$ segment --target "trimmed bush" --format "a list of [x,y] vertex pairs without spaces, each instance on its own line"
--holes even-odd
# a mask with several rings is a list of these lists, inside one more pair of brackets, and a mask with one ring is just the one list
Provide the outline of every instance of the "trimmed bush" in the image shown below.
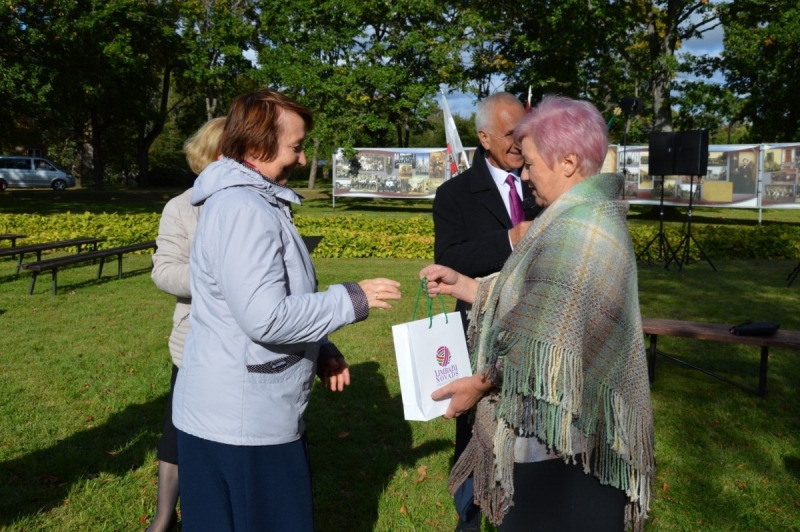
[[[155,213],[143,214],[92,214],[87,212],[82,214],[65,213],[45,216],[39,215],[0,215],[0,233],[22,233],[29,236],[22,241],[18,241],[18,245],[32,244],[85,237],[105,237],[106,241],[98,245],[100,249],[127,245],[155,239],[157,235],[160,215]],[[142,253],[152,253],[149,249]]]
[[[401,219],[379,219],[356,216],[341,217],[295,216],[295,223],[300,233],[306,236],[318,235],[324,237],[312,256],[322,258],[386,258],[433,259],[434,230],[432,220],[423,216]],[[116,247],[156,239],[160,214],[66,214],[44,215],[0,215],[0,233],[23,233],[29,236],[23,243],[36,243],[90,236],[105,237],[107,241],[100,247]],[[693,234],[710,258],[720,260],[743,259],[800,259],[800,226],[775,224],[755,227],[704,225],[694,224]],[[639,254],[658,232],[655,221],[652,225],[634,225],[630,227],[635,250]],[[679,243],[683,235],[682,230],[669,226],[664,232],[673,248]],[[654,243],[642,259],[655,260],[658,249]],[[692,259],[700,259],[697,246],[691,246]]]

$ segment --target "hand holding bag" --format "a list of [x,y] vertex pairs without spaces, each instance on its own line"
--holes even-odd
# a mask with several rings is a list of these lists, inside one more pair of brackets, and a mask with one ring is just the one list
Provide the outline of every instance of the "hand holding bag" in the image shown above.
[[[439,294],[439,299],[444,313],[433,316],[433,299],[427,295],[427,279],[423,279],[420,284],[411,322],[396,325],[392,327],[405,420],[427,421],[444,415],[451,399],[436,401],[431,399],[431,392],[459,378],[471,376],[471,369],[460,312],[446,313],[443,298]],[[415,321],[417,307],[423,289],[427,300],[428,318]]]

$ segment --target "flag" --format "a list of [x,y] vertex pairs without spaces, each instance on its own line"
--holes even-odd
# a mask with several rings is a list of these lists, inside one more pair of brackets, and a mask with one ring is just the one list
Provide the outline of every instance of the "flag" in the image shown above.
[[450,169],[450,177],[453,177],[459,173],[459,161],[463,161],[468,168],[469,166],[455,123],[446,100],[444,92],[442,90],[442,106],[447,148],[447,153]]
[[531,86],[529,85],[527,100],[525,108],[526,114],[531,112],[531,103],[532,95]]

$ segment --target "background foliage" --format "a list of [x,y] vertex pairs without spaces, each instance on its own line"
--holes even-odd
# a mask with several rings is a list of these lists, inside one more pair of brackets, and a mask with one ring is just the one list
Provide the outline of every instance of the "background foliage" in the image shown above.
[[[437,101],[438,89],[467,91],[480,98],[502,86],[524,98],[530,86],[535,101],[546,92],[591,100],[609,118],[621,96],[643,97],[646,109],[629,121],[617,120],[610,131],[613,142],[645,143],[650,130],[709,128],[715,142],[798,140],[800,113],[791,88],[797,85],[798,8],[792,1],[740,0],[668,0],[536,2],[524,9],[507,0],[400,0],[389,3],[365,3],[352,0],[287,0],[262,9],[255,0],[19,0],[0,3],[0,149],[4,153],[39,148],[82,178],[82,184],[102,188],[111,180],[159,185],[172,180],[170,167],[182,166],[181,142],[207,119],[224,114],[234,95],[266,84],[307,104],[315,113],[317,126],[307,147],[309,161],[329,160],[333,147],[443,145]],[[721,56],[693,56],[684,52],[683,43],[722,25],[726,47]],[[477,145],[468,120],[458,124],[466,145]],[[317,164],[309,167],[309,187],[315,186]]]

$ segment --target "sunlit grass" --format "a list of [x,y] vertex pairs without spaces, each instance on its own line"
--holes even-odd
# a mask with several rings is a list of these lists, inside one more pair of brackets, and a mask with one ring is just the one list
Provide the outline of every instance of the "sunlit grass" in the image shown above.
[[[26,273],[15,279],[12,261],[0,261],[0,470],[0,527],[4,530],[144,530],[146,517],[153,514],[156,494],[155,449],[163,422],[170,363],[166,345],[173,301],[155,288],[149,278],[147,255],[125,258],[126,278],[94,281],[94,266],[82,266],[59,273],[59,296],[53,297],[46,288],[28,297]],[[316,387],[306,416],[312,452],[317,529],[321,531],[453,530],[456,518],[446,488],[454,440],[454,423],[440,419],[427,423],[403,422],[390,325],[410,319],[416,293],[416,273],[425,261],[362,259],[316,260],[320,285],[377,276],[396,277],[403,283],[404,298],[393,310],[374,312],[372,318],[331,335],[352,365],[353,385],[340,395]],[[775,349],[770,359],[769,394],[767,401],[665,360],[659,360],[652,392],[656,418],[658,474],[652,518],[646,529],[656,531],[800,530],[800,399],[800,352]],[[785,328],[800,329],[797,287],[786,288],[785,281],[793,262],[719,262],[717,274],[704,263],[691,264],[680,273],[656,266],[640,268],[640,299],[645,316],[734,323],[751,319],[775,319]],[[758,348],[698,341],[662,338],[659,347],[752,387],[758,382]]]

